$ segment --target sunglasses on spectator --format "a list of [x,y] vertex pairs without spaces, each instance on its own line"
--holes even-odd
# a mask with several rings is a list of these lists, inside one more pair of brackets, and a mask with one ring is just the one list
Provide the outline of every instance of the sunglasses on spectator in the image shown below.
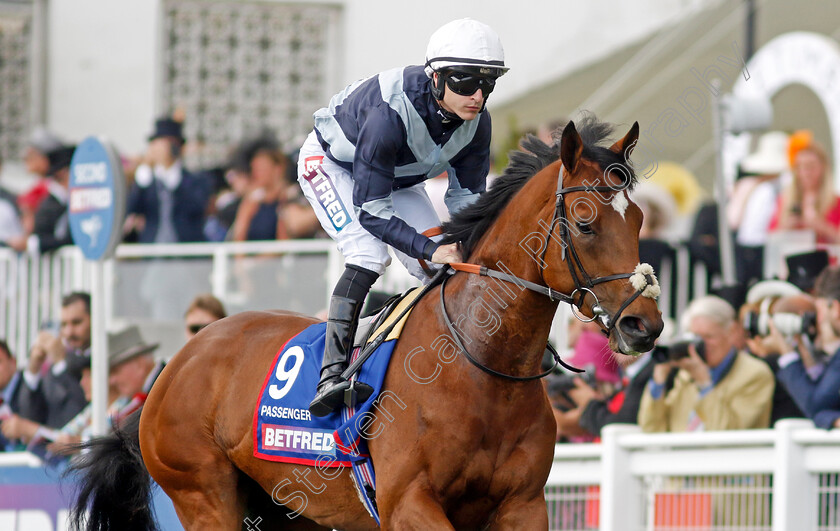
[[187,325],[187,329],[190,333],[194,335],[196,334],[205,327],[212,323],[203,323],[201,324],[193,324]]
[[445,78],[446,84],[454,93],[464,96],[472,96],[477,90],[481,89],[483,97],[487,97],[492,92],[495,87],[496,80],[492,78],[457,72],[447,73]]

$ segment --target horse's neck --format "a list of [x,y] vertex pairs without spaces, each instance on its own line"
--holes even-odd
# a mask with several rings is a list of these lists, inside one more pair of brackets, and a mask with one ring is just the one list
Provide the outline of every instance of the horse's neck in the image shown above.
[[513,375],[523,376],[536,374],[539,370],[552,320],[558,304],[539,294],[523,288],[516,284],[470,274],[458,274],[446,284],[445,296],[447,313],[463,340],[465,348],[476,358],[493,369]]
[[[447,310],[456,325],[471,338],[471,344],[465,345],[471,354],[488,363],[496,370],[506,369],[513,374],[535,374],[539,367],[551,325],[558,303],[515,283],[470,275],[457,275],[447,287]],[[493,268],[540,285],[545,285],[538,262],[541,256],[532,252],[534,243],[547,233],[538,222],[543,218],[550,219],[554,201],[535,201],[534,198],[553,198],[556,184],[550,177],[559,171],[559,163],[545,169],[547,175],[542,179],[532,178],[512,200],[476,246],[469,261]],[[533,234],[539,234],[537,240],[528,238]],[[526,239],[530,244],[521,245]]]

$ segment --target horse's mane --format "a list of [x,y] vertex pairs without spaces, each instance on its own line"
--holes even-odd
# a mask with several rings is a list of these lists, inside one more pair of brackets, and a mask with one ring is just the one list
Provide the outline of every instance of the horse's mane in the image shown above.
[[[449,221],[442,224],[444,235],[442,243],[460,242],[462,253],[465,258],[469,257],[478,241],[495,221],[503,209],[528,180],[544,168],[560,158],[560,138],[564,127],[557,128],[552,135],[554,141],[550,146],[530,133],[521,141],[520,150],[509,152],[510,162],[502,175],[495,179],[489,189],[479,197],[477,201],[454,214]],[[603,169],[615,164],[620,165],[630,179],[627,187],[628,191],[636,184],[636,177],[631,165],[627,165],[623,155],[615,153],[604,146],[614,129],[612,125],[598,120],[593,113],[585,113],[579,122],[575,122],[575,126],[583,142],[582,158],[595,162]]]

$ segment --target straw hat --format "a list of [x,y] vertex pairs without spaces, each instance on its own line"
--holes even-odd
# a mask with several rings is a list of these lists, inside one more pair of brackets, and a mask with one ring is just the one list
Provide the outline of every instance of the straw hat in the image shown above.
[[789,167],[787,154],[788,150],[788,135],[779,131],[774,131],[763,134],[759,139],[757,149],[741,161],[741,169],[745,172],[758,175],[775,175],[786,171]]
[[683,166],[674,162],[666,161],[659,161],[654,172],[650,175],[646,175],[646,182],[657,185],[670,193],[676,203],[678,213],[680,216],[694,213],[699,207],[704,195],[704,191],[699,185],[695,176]]

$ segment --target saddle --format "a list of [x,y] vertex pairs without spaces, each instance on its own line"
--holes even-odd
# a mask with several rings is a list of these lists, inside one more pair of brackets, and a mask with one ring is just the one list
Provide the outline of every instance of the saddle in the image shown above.
[[387,299],[380,307],[373,310],[369,315],[360,318],[354,338],[352,347],[360,347],[366,344],[371,336],[371,333],[378,328],[393,312],[398,303],[406,297],[411,290],[394,295]]

